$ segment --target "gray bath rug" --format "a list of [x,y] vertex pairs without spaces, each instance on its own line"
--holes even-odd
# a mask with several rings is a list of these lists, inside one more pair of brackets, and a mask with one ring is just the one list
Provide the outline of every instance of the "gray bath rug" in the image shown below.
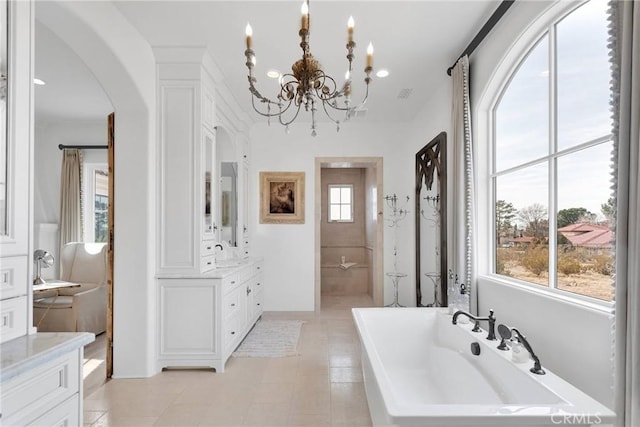
[[303,321],[297,320],[259,320],[237,349],[232,355],[236,357],[280,357],[293,356],[297,355],[297,346]]

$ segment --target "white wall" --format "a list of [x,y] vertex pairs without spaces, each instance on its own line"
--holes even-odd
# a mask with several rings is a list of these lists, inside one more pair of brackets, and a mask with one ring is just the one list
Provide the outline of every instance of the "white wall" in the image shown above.
[[[520,329],[527,336],[543,365],[606,405],[612,407],[613,361],[612,317],[608,308],[578,304],[568,298],[562,300],[533,292],[526,287],[514,287],[488,275],[490,259],[486,254],[492,252],[482,242],[490,241],[487,230],[491,228],[490,208],[487,203],[478,207],[478,237],[480,244],[478,251],[478,271],[481,277],[478,286],[478,308],[480,313],[487,313],[490,308],[495,310],[498,321]],[[503,83],[507,77],[508,63],[514,63],[523,52],[522,47],[529,44],[534,37],[520,37],[542,13],[556,13],[549,10],[550,2],[535,2],[516,2],[477,51],[473,54],[471,64],[472,111],[476,112],[474,119],[474,141],[481,180],[477,184],[480,203],[488,198],[489,182],[481,178],[486,175],[489,132],[487,116],[492,95]],[[571,6],[570,2],[559,2],[554,7],[558,12]]]
[[[384,193],[412,194],[413,168],[411,150],[405,150],[406,131],[404,127],[399,125],[368,124],[364,125],[355,120],[341,125],[340,133],[336,133],[334,126],[320,124],[318,137],[311,137],[308,123],[301,122],[291,127],[290,134],[285,134],[283,127],[261,123],[251,127],[251,137],[249,182],[249,220],[252,230],[252,252],[265,258],[265,281],[268,285],[268,290],[265,294],[265,311],[314,311],[314,264],[315,244],[314,239],[315,157],[383,157]],[[297,225],[259,224],[259,171],[305,171],[305,223]],[[399,250],[402,258],[399,264],[404,271],[411,272],[412,258],[412,248],[408,245]],[[407,232],[404,241],[410,240],[410,220],[406,220],[402,231]],[[385,283],[385,301],[392,299],[392,290]],[[385,248],[385,270],[390,267],[389,251]],[[401,292],[401,298],[408,304],[410,295],[406,292]]]
[[114,377],[139,377],[155,374],[155,334],[156,326],[154,285],[155,257],[155,189],[155,137],[156,127],[155,60],[149,45],[112,4],[105,2],[62,2],[38,2],[38,18],[75,51],[99,81],[114,107],[115,115],[115,215],[114,318]]

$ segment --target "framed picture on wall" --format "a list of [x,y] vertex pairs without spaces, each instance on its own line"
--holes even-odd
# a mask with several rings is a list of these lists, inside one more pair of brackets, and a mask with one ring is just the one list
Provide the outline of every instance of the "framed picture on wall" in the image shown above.
[[303,224],[305,221],[304,210],[304,190],[305,172],[260,172],[260,223],[271,224]]

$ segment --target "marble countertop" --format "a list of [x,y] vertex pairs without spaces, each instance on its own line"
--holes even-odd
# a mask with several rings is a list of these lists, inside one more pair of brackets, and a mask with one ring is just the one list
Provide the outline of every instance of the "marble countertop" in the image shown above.
[[156,278],[163,279],[188,278],[198,278],[205,279],[209,278],[216,279],[221,279],[239,271],[244,268],[254,265],[263,260],[261,257],[251,257],[247,258],[242,258],[219,261],[217,261],[215,268],[203,273],[162,273],[157,275]]
[[95,340],[95,336],[93,333],[82,332],[78,333],[38,333],[24,336],[2,343],[0,359],[0,382],[4,382],[33,368],[77,349]]

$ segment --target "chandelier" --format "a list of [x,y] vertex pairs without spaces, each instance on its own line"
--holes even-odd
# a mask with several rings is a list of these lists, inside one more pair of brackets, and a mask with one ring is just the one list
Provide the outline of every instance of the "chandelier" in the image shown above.
[[336,124],[337,132],[340,128],[340,120],[335,118],[332,114],[344,114],[344,121],[349,120],[357,109],[361,108],[367,100],[373,59],[373,45],[369,43],[365,70],[365,94],[361,103],[356,106],[351,106],[351,80],[353,53],[356,44],[353,39],[354,25],[353,17],[349,18],[347,27],[348,39],[346,46],[348,65],[344,83],[340,88],[334,78],[324,72],[319,63],[310,52],[309,39],[310,35],[309,26],[310,20],[308,0],[304,0],[301,8],[302,18],[299,32],[302,57],[291,66],[292,73],[282,74],[279,78],[279,90],[275,101],[260,94],[255,85],[257,81],[253,74],[253,69],[256,63],[256,59],[252,46],[252,27],[247,23],[246,32],[246,48],[245,53],[248,72],[249,90],[252,95],[252,106],[257,113],[268,118],[268,124],[272,117],[277,117],[280,124],[284,125],[287,132],[291,123],[296,120],[301,109],[311,113],[311,135],[316,137],[316,112],[320,105],[328,118]]

